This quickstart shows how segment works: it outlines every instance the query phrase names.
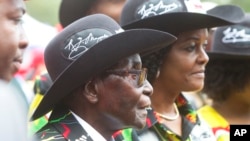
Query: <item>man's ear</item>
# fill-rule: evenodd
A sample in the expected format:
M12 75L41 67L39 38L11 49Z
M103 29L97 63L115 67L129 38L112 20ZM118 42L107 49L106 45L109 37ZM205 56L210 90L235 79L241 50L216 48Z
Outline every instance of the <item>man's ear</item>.
M84 95L88 100L90 103L96 103L98 100L96 86L95 87L96 84L94 82L90 81L85 85L84 90Z

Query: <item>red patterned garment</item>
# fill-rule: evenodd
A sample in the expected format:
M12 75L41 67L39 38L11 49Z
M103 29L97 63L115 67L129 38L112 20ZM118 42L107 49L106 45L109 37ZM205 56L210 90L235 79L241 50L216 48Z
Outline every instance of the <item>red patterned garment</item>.
M215 141L215 136L214 136L212 131L206 123L201 121L198 116L197 113L191 105L182 94L180 94L176 101L176 104L180 113L180 114L183 118L182 119L182 127L183 127L182 131L183 135L181 136L177 135L166 126L162 124L162 120L160 116L158 116L158 113L153 110L149 110L148 113L147 124L145 128L139 131L134 130L136 129L131 129L131 128L119 131L114 134L115 141Z
M40 141L75 141L79 140L84 141L93 141L92 139L87 132L79 123L77 120L69 110L65 110L66 109L61 106L58 106L58 107L54 109L47 124L41 129L35 133L34 138L36 138ZM63 109L65 109L64 110L60 110Z

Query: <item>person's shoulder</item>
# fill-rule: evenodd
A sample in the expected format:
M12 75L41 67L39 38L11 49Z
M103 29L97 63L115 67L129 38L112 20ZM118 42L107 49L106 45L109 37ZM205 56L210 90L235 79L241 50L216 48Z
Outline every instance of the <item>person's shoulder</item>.
M13 85L11 85L5 81L0 79L0 84L1 94L3 93L1 92L5 92L1 90L7 90L13 93L14 92L16 91L14 90L10 91L12 86Z
M22 101L20 96L19 93L21 93L14 88L11 84L4 81L0 80L0 110L1 116L0 125L3 127L7 127L0 130L0 140L12 140L27 141L27 139L25 135L27 134L26 127L27 129L26 122L26 115L27 111L26 104Z

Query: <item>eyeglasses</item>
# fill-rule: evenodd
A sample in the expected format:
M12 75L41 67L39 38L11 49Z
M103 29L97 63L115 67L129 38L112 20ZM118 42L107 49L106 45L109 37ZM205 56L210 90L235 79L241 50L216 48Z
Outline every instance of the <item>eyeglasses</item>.
M126 75L126 76L130 74L133 74L137 76L137 86L140 87L143 85L147 78L147 68L143 68L140 70L124 70L120 69L112 70L108 70L105 72L114 74L119 75Z

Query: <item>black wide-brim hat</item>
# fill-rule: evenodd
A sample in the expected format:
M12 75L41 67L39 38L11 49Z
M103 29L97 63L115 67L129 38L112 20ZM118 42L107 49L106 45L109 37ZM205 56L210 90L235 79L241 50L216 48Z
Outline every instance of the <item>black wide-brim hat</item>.
M241 24L241 25L245 26L250 27L250 13L245 13L245 17Z
M76 20L88 15L87 13L90 8L92 8L92 4L97 1L95 0L61 0L60 6L59 9L59 20L62 26L65 27Z
M49 74L53 82L52 86L49 89L33 114L30 120L34 120L42 116L51 110L66 96L72 92L72 91L88 82L92 78L110 67L119 61L134 54L139 53L143 55L162 48L176 41L177 38L168 33L151 29L136 29L124 31L117 22L116 22L111 18L102 14L95 14L84 17L76 21L69 25L56 36L48 45L45 50L45 63Z
M219 59L250 59L250 25L247 26L244 20L241 24L226 26L216 28L213 34L213 37L211 41L211 49L207 51L207 53L211 61ZM247 14L246 20L250 20L250 18Z
M123 8L120 21L121 25L124 29L143 28L148 28L155 29L168 32L172 34L177 35L182 32L204 28L209 28L213 27L233 24L238 23L243 19L244 15L244 11L240 7L233 5L221 5L214 8L208 11L203 10L201 3L197 0L195 1L191 0L187 1L181 0L127 0Z

